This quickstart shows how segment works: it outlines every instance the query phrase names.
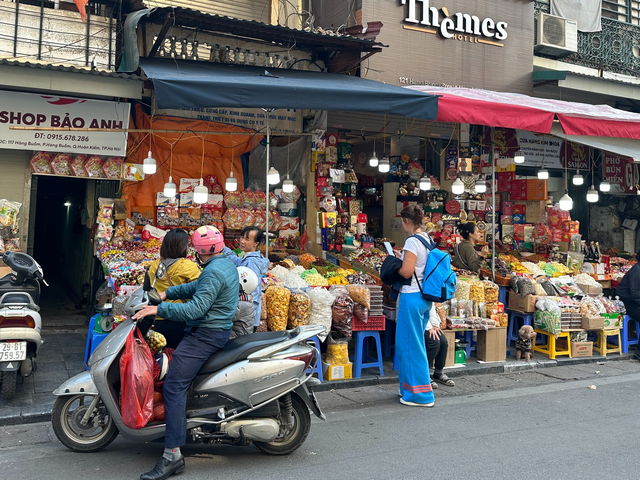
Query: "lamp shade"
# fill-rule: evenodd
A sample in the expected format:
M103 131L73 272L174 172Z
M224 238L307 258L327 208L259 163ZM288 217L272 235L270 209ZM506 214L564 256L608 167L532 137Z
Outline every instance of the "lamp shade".
M209 192L207 188L203 184L203 180L201 177L199 185L194 188L193 197L193 202L199 204L204 204L208 202L208 196Z
M374 151L370 159L369 160L369 165L372 167L378 167L379 163L379 159L378 159L376 154L375 151Z
M294 182L289 178L289 174L287 174L287 178L283 181L282 188L283 192L288 193L290 193L294 191Z
M559 202L559 206L561 210L568 211L572 209L573 207L573 201L566 190L565 189L565 194L560 198Z
M267 176L267 180L270 185L275 185L279 183L280 181L280 176L278 171L273 167L271 167L268 172Z
M577 171L575 175L572 178L572 183L577 186L582 185L583 185L584 181L584 177Z
M233 176L233 172L231 170L230 175L226 180L225 185L225 190L229 192L232 192L237 190L238 186L237 179Z
M390 171L390 164L389 160L385 156L384 158L380 160L378 167L378 168L381 173L386 173Z
M598 202L599 198L599 194L594 185L593 184L587 192L586 198L588 202L593 203Z
M548 170L544 169L539 170L537 175L539 180L546 180L549 178L549 174Z
M600 191L605 192L605 193L610 191L611 190L611 186L609 182L607 180L603 180L600 184L599 187Z
M164 184L163 195L166 197L175 197L176 193L176 184L172 182L172 177L170 176L168 182Z
M485 180L481 178L481 179L476 180L475 185L475 189L476 193L481 194L486 193L487 189L487 185L486 180Z
M419 182L419 186L420 190L426 190L424 191L430 190L432 186L430 177L429 177L425 175L421 178Z
M523 151L519 150L514 154L514 163L519 164L521 164L525 162L525 156Z
M458 176L454 182L453 181L452 188L452 193L455 195L460 195L464 193L464 188L465 190L464 184Z
M157 168L157 164L155 159L152 156L152 154L150 150L148 153L148 157L144 159L143 164L143 172L144 174L148 174L150 175L156 173Z

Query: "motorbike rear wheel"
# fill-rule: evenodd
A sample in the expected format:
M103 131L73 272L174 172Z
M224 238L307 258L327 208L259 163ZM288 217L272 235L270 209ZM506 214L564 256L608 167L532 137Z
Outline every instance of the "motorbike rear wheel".
M16 390L17 377L18 373L17 371L6 371L2 373L0 395L3 399L8 400L12 398L15 394Z
M292 427L287 431L285 431L272 442L253 442L256 447L267 454L274 455L286 455L291 453L301 446L306 439L310 430L311 420L309 410L303 400L294 394L291 394L292 409L291 414Z
M53 408L52 421L53 430L60 442L70 449L77 452L95 452L109 445L117 436L119 432L112 418L101 399L85 427L80 422L95 396L83 394L58 397Z

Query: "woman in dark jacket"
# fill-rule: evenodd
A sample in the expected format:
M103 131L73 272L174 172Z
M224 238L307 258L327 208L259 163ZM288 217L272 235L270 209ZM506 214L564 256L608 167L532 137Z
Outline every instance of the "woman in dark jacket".
M459 225L457 230L463 239L455 249L453 264L456 268L477 272L479 272L483 262L489 252L488 246L484 246L481 252L477 252L474 247L480 240L481 236L477 227L474 223L468 222Z

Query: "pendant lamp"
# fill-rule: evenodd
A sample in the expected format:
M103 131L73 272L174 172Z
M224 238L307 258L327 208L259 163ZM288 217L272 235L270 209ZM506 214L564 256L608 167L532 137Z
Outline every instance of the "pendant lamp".
M599 194L594 185L593 184L587 192L586 198L588 202L593 203L598 202L599 198Z
M226 180L225 185L225 190L229 192L232 192L237 190L238 186L237 179L233 176L233 172L231 170L230 175Z
M454 195L459 195L463 194L465 189L464 184L458 176L452 185L451 190Z
M379 163L379 160L376 155L375 150L369 160L369 166L374 167L378 167Z
M487 189L487 184L485 179L481 177L475 182L475 189L476 193L481 194L482 194L486 193Z
M283 182L282 187L283 192L288 193L290 193L294 191L295 185L294 187L294 182L289 178L289 174L288 173L286 178Z
M519 150L514 154L514 163L519 164L521 164L525 162L525 156L523 151Z
M170 176L168 182L164 184L163 195L166 197L175 197L177 189L175 184L172 179L172 176Z
M611 190L611 186L609 182L606 179L602 181L599 186L600 191L604 192L605 193L610 191Z
M280 181L280 175L278 171L272 166L268 171L267 180L270 185L275 185L279 183Z
M152 153L150 149L148 155L148 157L144 159L143 164L143 172L144 174L148 174L150 175L156 173L157 168L157 164L156 160L152 157Z
M199 204L203 204L207 203L209 191L203 184L203 178L200 178L199 185L194 188L193 197L193 202Z
M429 177L425 175L421 178L419 182L419 186L420 190L422 190L426 191L430 190L432 186L430 177Z
M573 207L573 201L569 195L567 190L566 189L564 195L560 198L559 202L559 206L561 210L568 211L572 209Z
M579 171L578 169L576 173L572 178L572 183L577 186L582 185L583 185L584 181L584 177L579 173Z
M390 171L390 162L389 160L386 156L381 159L379 163L378 168L381 173L386 173Z
M549 177L549 173L547 169L542 168L542 169L539 170L537 175L539 180L547 180Z

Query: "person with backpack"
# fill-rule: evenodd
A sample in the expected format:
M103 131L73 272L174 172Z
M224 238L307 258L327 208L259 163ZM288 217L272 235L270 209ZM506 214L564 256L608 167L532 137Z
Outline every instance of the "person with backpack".
M429 373L429 363L427 357L425 342L425 332L429 319L432 303L424 298L418 279L424 277L429 251L418 237L422 235L424 242L433 243L423 227L423 212L414 205L403 208L400 214L404 231L411 235L405 242L402 255L402 264L397 274L406 279L411 279L411 283L402 287L399 297L397 313L396 342L395 346L399 373L400 395L400 403L407 406L434 407L434 396Z
M468 222L460 224L457 228L458 233L462 236L463 240L456 246L453 265L457 268L472 271L476 273L480 271L484 259L488 255L489 250L486 244L480 252L475 251L475 246L480 240L481 235L475 223Z

